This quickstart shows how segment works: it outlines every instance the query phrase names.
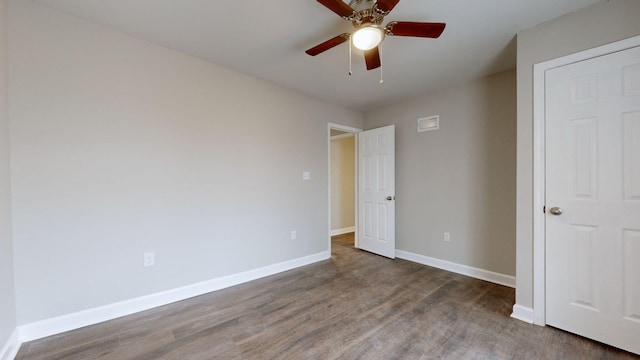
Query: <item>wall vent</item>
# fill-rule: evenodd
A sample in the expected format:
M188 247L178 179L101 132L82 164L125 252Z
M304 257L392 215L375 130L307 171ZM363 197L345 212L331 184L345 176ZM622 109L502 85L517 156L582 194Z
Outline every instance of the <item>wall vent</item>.
M418 125L417 128L418 132L421 132L435 130L439 129L439 115L434 115L436 116L432 116L421 118L420 117L417 121Z

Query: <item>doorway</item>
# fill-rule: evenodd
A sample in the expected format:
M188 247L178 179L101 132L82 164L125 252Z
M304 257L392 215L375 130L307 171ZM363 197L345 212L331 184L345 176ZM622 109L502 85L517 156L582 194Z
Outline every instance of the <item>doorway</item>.
M331 179L331 131L336 130L346 133L357 134L354 140L354 150L353 154L355 171L353 183L348 184L349 187L353 186L355 208L353 242L354 247L379 255L394 259L396 250L395 245L395 124L365 131L359 129L351 128L330 123L328 127L328 138L329 177L328 182L329 196L329 229L328 248L331 252L332 208L331 194L332 190Z
M328 163L329 174L328 179L329 187L329 251L331 251L331 242L333 236L344 236L352 240L351 246L358 247L356 234L357 228L357 159L358 153L357 134L363 130L331 123L328 127Z
M355 185L355 134L332 130L331 133L331 167L330 171L331 175L331 236L337 236L355 232Z

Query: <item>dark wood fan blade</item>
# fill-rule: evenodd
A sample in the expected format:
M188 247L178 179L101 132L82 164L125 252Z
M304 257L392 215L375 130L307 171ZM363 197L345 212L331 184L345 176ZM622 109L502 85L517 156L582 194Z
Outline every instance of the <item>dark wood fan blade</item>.
M433 23L411 22L390 22L386 27L387 35L400 36L426 37L429 38L438 38L444 30L446 25L445 23Z
M389 12L398 4L399 0L377 0L376 3L376 8L381 11L381 12L386 14Z
M315 56L345 42L349 39L350 34L346 33L343 33L312 48L305 51L308 55Z
M354 10L348 5L340 0L316 0L320 3L332 11L340 16L344 17L348 17L354 14Z
M375 48L365 51L364 53L367 70L370 70L375 69L381 66L381 62L379 53L379 49L380 48L376 47Z

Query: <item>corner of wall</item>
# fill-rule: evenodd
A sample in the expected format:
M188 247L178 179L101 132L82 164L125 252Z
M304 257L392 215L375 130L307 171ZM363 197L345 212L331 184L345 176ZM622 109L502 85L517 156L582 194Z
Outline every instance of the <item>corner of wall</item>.
M0 360L13 360L16 356L20 348L21 344L22 344L20 340L19 329L16 328L2 348L0 350Z
M0 0L0 359L13 359L20 345L18 334L16 317L15 294L13 263L13 250L11 226L11 197L9 165L9 131L8 108L8 20L8 0Z
M532 308L527 307L516 304L513 307L513 311L511 315L511 317L522 321L531 324L535 323L534 322L534 312Z

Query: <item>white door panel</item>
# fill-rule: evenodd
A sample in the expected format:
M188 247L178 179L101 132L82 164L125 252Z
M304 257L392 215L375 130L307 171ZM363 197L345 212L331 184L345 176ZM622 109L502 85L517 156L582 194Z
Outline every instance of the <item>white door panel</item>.
M549 70L545 73L546 89L546 236L546 320L548 324L640 354L640 252L640 47L627 50ZM565 211L560 215L553 215L550 211L553 206Z
M359 216L358 229L359 239L358 244L361 249L391 258L395 258L395 126L392 125L359 133L358 143L359 147Z

